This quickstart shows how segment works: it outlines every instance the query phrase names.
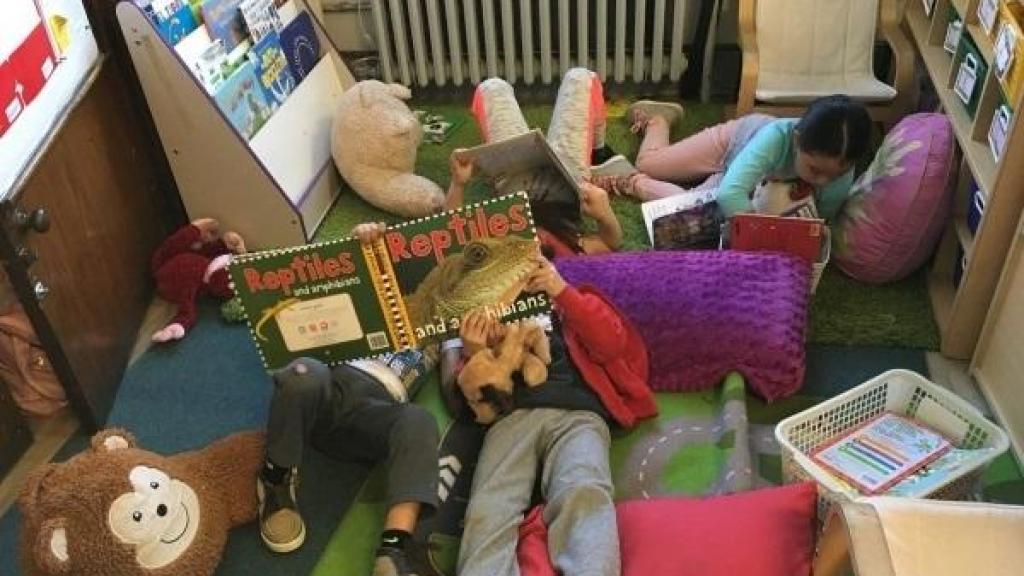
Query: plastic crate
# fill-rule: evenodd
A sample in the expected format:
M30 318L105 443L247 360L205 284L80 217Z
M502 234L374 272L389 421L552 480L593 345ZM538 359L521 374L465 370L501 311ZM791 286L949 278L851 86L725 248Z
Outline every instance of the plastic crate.
M828 505L838 498L856 498L860 496L857 490L811 460L810 453L825 442L887 411L913 418L946 434L957 448L977 450L977 456L968 455L959 462L956 472L942 482L928 483L928 490L904 495L911 497L947 499L963 499L969 496L989 463L1009 447L1007 435L966 401L914 372L906 370L890 370L846 392L782 421L776 426L775 435L781 447L783 477L786 483L810 480L817 482L819 494L819 518L825 518ZM963 430L959 437L955 437L948 431L950 421Z

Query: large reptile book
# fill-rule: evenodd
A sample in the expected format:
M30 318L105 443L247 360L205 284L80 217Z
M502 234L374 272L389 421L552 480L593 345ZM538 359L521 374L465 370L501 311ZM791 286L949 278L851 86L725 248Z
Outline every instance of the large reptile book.
M539 243L525 192L491 199L440 214L390 226L376 243L365 245L351 238L236 256L229 269L234 288L241 301L252 336L266 368L276 369L299 357L311 357L332 364L425 345L457 336L461 317L470 310L481 308L505 322L549 312L552 304L545 294L523 293L528 275L536 268Z

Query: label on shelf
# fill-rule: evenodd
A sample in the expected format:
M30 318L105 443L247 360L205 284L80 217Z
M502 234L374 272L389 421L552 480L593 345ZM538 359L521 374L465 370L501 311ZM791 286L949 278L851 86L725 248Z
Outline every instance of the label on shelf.
M956 19L949 22L946 32L943 44L943 47L945 51L951 54L955 54L960 40L963 28L963 23L961 19Z
M1000 159L1005 146L1011 120L1012 113L1008 106L1001 105L996 108L988 133L988 144L997 163Z
M960 65L954 86L954 91L966 106L969 103L977 82L977 72L978 64L975 56L971 53L967 53Z
M998 0L981 0L977 9L977 15L982 26L988 35L992 35L998 15Z
M994 48L994 69L997 76L1000 80L1005 82L1008 76L1008 72L1013 67L1017 41L1016 34L1012 26L1005 22L1001 24Z

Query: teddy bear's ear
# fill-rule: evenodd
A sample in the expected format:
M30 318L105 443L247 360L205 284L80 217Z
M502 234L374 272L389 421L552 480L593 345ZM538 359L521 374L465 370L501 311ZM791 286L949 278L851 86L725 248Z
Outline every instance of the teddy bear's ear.
M39 568L43 570L45 574L58 575L71 573L72 562L69 553L64 517L59 517L46 520L42 525L34 543L33 557Z
M395 83L390 83L387 87L389 93L395 97L401 100L408 100L412 97L411 91L409 88L403 85Z
M95 434L91 440L91 447L94 452L108 452L125 449L134 448L138 445L134 436L126 430L118 428L107 428Z

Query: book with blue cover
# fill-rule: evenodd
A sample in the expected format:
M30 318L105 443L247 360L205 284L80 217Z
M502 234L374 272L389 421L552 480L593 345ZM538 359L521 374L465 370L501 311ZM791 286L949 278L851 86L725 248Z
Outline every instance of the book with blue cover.
M271 114L270 106L265 97L255 73L253 63L246 61L231 74L220 86L215 95L215 99L219 107L234 127L246 140L251 139L266 122Z
M312 70L320 60L321 52L321 46L309 11L303 10L283 28L279 34L280 45L284 51L291 72L297 82L301 82Z
M230 52L241 42L247 38L246 32L241 12L239 8L241 0L205 0L201 7L204 23L211 37L221 39L226 51Z
M198 23L189 5L183 1L179 3L169 3L166 8L151 13L155 27L167 43L173 46L177 44L191 33L198 28Z
M296 86L296 82L290 71L276 32L269 32L256 45L250 53L250 58L255 66L255 71L264 94L271 107L275 109L281 105Z

